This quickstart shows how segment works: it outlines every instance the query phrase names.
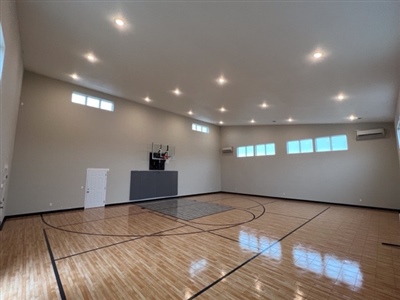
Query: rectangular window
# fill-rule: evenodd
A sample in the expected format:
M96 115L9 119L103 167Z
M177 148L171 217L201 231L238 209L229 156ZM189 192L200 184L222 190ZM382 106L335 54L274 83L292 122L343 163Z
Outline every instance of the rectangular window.
M303 139L305 140L300 140L300 152L303 153L312 153L314 151L313 148L313 140L311 139Z
M74 92L72 93L71 102L73 103L87 106L109 111L114 111L114 102L111 101L93 97L86 95Z
M333 136L331 137L331 141L332 151L343 151L348 150L347 140L347 136L345 135L336 135L338 136Z
M275 145L274 143L270 143L268 144L262 144L256 145L255 149L256 151L256 156L262 156L271 155L275 155Z
M77 104L86 105L86 96L84 95L79 94L75 93L73 93L72 96L72 102Z
M209 133L209 127L201 125L194 123L192 123L192 130L204 133Z
M265 144L260 144L262 145L256 145L256 156L265 156L266 154L266 149Z
M315 144L316 152L326 152L331 151L331 144L330 137L321 137L315 139Z
M242 147L237 147L237 157L246 157L246 147L244 146L240 146Z
M243 146L237 147L237 157L250 157L254 156L254 146L252 145L248 145L250 146Z
M113 102L106 100L101 100L100 106L100 110L101 109L109 111L113 111L114 110L114 106Z
M325 137L320 137L315 139L315 144L316 152L320 152L339 151L344 151L348 150L347 137L346 135L335 135L337 136Z
M270 144L266 144L267 155L274 155L276 154L275 149L275 143L268 143Z
M248 145L250 146L246 146L246 155L247 157L252 156L254 156L254 146L252 145Z
M96 98L88 97L87 98L87 106L93 107L95 108L99 108L100 100Z
M314 152L313 145L313 140L311 139L303 139L305 140L300 140L288 141L287 144L287 154L310 153Z
M295 154L300 153L300 146L299 141L288 141L287 144L287 154Z

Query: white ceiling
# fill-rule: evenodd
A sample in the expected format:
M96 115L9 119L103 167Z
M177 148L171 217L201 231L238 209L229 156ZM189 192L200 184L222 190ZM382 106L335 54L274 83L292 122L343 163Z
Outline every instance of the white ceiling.
M249 125L252 118L256 124L286 124L289 117L296 124L346 123L350 114L361 118L358 122L393 121L400 80L400 2L340 1L134 1L17 1L24 63L27 70L186 116L189 110L193 110L192 118L216 124L223 119L225 125ZM311 60L311 53L317 49L322 50L325 55L319 62ZM84 56L91 51L100 59L97 63L89 63ZM117 28L113 20L118 17L124 18L126 25L123 29ZM229 82L221 87L215 81L222 73ZM340 92L347 94L347 99L340 101L333 99ZM171 93L178 86L184 94L179 97ZM76 72L81 78L76 81L69 76ZM259 105L265 101L269 107L263 110ZM149 104L143 100L146 96L153 100ZM223 106L227 111L223 113L217 110Z

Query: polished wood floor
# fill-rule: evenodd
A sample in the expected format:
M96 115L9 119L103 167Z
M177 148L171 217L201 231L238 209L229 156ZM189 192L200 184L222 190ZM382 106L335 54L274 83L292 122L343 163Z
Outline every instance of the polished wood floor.
M186 198L193 200L229 206L234 209L188 221L179 219L132 204L14 218L8 219L0 233L0 299L217 299L400 299L400 247L382 244L400 244L399 212L296 201L234 195L220 193Z

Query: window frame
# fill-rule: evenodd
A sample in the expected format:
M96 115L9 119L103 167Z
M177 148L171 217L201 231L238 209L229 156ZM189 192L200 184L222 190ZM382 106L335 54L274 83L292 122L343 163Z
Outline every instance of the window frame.
M348 146L348 142L347 135L345 134L339 134L335 135L329 136L318 137L314 139L315 148L315 152L321 153L326 152L327 152L348 151L349 147ZM340 141L341 143L345 142L345 147L340 147L335 144L337 143L333 140L338 138L340 137L344 137L344 140ZM329 150L327 147L328 145L319 145L318 147L318 142L319 140L323 140L325 139L327 140L329 144ZM324 146L325 148L324 147L321 151L320 147Z
M82 105L93 108L96 108L105 111L113 112L115 107L114 101L108 100L93 96L85 94L78 92L72 92L71 99L71 103L75 104ZM73 100L74 96L83 97L84 97L84 103L78 102L74 102ZM89 105L87 102L91 100L98 101L98 105L97 106L93 105ZM103 107L102 108L102 103L108 103L106 104L111 106L109 107L112 109L107 109Z
M254 145L248 145L244 146L240 146L236 148L236 156L237 158L250 157L254 157L255 155L255 149ZM244 151L244 155L239 155L239 152L241 152Z
M192 130L198 132L203 133L207 133L207 135L210 131L209 132L209 127L207 126L195 123L192 123Z
M264 144L258 144L254 146L255 154L253 155L259 157L262 156L269 156L276 155L276 152L275 143L266 143ZM259 148L261 148L261 146L263 151L262 152L261 150L259 155L258 147ZM273 151L270 151L271 146L273 147ZM262 155L261 152L264 153Z

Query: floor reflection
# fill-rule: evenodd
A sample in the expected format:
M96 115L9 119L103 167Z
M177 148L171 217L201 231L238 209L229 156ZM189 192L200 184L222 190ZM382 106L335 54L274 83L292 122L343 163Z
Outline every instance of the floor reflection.
M303 269L329 278L340 283L343 283L349 286L357 289L362 286L363 276L358 262L345 259L344 261L331 254L322 254L317 251L305 247L301 245L294 246L292 253L293 255L293 260L296 266Z
M251 233L241 230L239 233L239 239L240 247L245 250L249 250L250 251L260 253L258 252L263 252L262 255L264 255L275 260L280 260L282 255L281 250L281 245L276 239L272 239L268 237L262 236L256 236L255 234Z
M332 280L337 284L344 284L349 288L357 290L362 287L363 279L363 275L358 262L346 259L341 259L332 254L323 254L311 248L298 244L292 248L292 257L295 266L318 275L323 276ZM239 233L239 239L240 247L244 250L260 253L264 256L280 262L282 255L281 243L277 240L248 231L242 230Z
M191 277L195 277L197 275L203 270L204 270L207 265L207 260L205 259L201 259L192 263L189 269L189 272Z

